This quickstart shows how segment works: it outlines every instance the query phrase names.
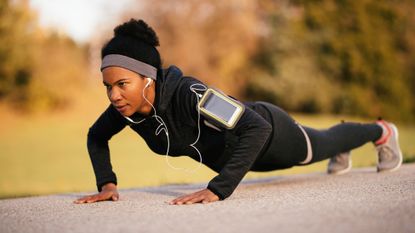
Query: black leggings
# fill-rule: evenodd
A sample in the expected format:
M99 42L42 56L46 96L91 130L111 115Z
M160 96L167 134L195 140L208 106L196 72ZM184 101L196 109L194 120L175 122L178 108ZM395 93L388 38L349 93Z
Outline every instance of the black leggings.
M273 127L273 132L267 146L267 150L258 158L251 170L256 171L267 171L288 168L297 165L305 165L324 160L343 152L346 152L361 146L366 143L375 141L381 137L382 132L382 128L374 123L370 124L354 123L340 123L328 129L319 130L303 126L310 140L312 148L313 156L310 162L306 164L300 164L306 159L307 153L307 147L305 137L296 122L282 109L274 105L263 102L257 102L254 104L247 105L268 121Z
M349 151L363 145L368 142L373 142L380 138L382 134L382 128L376 124L347 123L342 123L325 130L318 130L307 127L304 128L310 139L313 153L313 157L309 164L323 160L334 156L340 153Z

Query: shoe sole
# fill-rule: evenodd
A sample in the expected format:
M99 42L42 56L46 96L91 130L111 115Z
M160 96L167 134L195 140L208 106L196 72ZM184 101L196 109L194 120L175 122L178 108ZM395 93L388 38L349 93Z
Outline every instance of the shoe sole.
M398 146L399 163L398 164L396 167L389 169L379 169L379 167L377 167L377 172L391 172L395 171L400 168L401 164L402 166L403 158L402 153L400 147ZM396 136L396 140L399 144L398 137L399 139L399 134L397 129L395 125L392 124L391 126L394 131L394 132Z
M328 174L333 175L341 175L346 173L350 171L352 167L352 161L350 161L348 167L345 169L335 172L329 172L328 170Z

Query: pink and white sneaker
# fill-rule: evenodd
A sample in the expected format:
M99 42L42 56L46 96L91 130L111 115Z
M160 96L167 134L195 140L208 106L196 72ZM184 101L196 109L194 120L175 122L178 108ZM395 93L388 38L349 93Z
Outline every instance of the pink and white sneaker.
M396 126L392 123L383 120L379 120L375 123L382 127L383 131L381 138L375 142L376 149L378 153L378 159L377 170L378 172L389 171L395 171L401 166L403 158L402 157L402 153L399 145L398 136L398 130Z

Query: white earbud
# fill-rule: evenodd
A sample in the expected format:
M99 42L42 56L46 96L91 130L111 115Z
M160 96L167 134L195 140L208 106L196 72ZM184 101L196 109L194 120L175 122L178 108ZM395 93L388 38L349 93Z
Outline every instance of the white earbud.
M150 78L145 78L147 79L147 83L145 87L146 88L150 85L153 80Z

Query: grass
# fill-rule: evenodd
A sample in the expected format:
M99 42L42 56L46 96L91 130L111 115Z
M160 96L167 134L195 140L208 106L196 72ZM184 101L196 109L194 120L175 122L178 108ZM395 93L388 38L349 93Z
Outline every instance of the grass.
M86 136L88 128L104 108L106 101L101 99L99 105L92 104L87 101L83 106L69 111L48 115L42 114L29 117L17 117L12 114L5 114L0 127L0 198L36 195L69 192L87 192L96 190L94 175L86 147ZM156 155L149 150L142 139L130 129L126 129L119 134L114 136L110 142L113 168L117 175L120 188L125 188L163 185L161 184L207 182L216 174L203 166L196 173L191 173L170 169L166 164L164 156ZM406 161L415 161L415 146L412 142L415 137L415 126L399 125L400 131L400 141ZM265 173L250 172L246 178L256 178L268 176L314 172L318 171L323 172L326 168L327 160L313 165ZM375 150L371 144L353 151L353 167L372 166L376 164ZM294 115L295 119L303 124L319 128L327 127L340 121L341 117ZM184 156L180 158L168 158L174 166L190 169L196 168L198 164Z

